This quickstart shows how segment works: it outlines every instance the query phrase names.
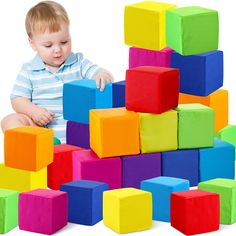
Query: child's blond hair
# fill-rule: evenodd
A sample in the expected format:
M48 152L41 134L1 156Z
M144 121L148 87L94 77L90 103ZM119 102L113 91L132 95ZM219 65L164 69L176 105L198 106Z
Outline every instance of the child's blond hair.
M40 2L29 10L26 16L25 23L26 31L29 37L32 37L34 33L43 33L47 30L49 30L49 32L58 32L61 28L60 26L62 22L69 24L69 18L66 11L63 6L53 1L44 1Z

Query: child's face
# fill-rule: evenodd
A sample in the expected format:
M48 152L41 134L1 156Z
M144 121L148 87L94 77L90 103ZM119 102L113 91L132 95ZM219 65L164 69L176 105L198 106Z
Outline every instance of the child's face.
M69 30L69 26L67 24L63 23L61 25L61 30L57 32L50 32L47 30L43 33L36 33L30 38L29 39L30 44L33 49L38 52L38 53L44 62L49 68L56 69L60 67L71 53L71 42Z

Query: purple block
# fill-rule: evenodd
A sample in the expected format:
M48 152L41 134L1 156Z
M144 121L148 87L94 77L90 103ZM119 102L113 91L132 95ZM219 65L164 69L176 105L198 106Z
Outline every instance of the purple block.
M86 149L90 149L89 130L89 124L84 124L76 122L70 121L68 121L67 124L66 139L67 144L68 144L81 147Z
M166 67L170 67L170 58L171 54L173 51L172 49L167 47L159 51L157 50L149 50L141 48L130 47L129 52L129 68L132 68L140 66L155 66Z
M122 167L123 173L122 187L129 187L140 188L140 182L146 179L148 179L156 177L161 176L161 153L151 153L147 154L143 154L128 156L123 156L122 159Z

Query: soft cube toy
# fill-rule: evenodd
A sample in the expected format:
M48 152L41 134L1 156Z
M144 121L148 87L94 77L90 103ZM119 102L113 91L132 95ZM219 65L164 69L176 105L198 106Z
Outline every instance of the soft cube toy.
M161 177L152 178L152 179L143 180L141 183L141 189L152 193L152 198L153 220L157 220L166 222L170 222L170 197L172 192L187 190L189 189L189 182L188 180L170 177L161 176Z
M178 68L180 71L180 92L200 96L207 96L218 89L218 88L222 87L223 83L223 51L213 51L205 53L194 55L187 56L183 56L174 51L171 55L171 61L170 63L172 68Z
M121 188L123 189L110 190L103 192L103 224L120 234L134 232L144 230L151 228L152 224L152 198L151 193L141 190L133 188Z
M175 5L166 3L154 2L148 1L150 2L141 2L125 6L124 19L124 39L126 44L131 46L135 46L141 48L156 50L162 49L166 46L165 23L165 13L167 9L171 9L176 7Z
M60 138L59 140L57 137L54 137L53 141L54 145L58 145L61 144Z
M209 147L213 146L214 138L214 110L208 107L201 104L180 104L176 109L178 112L178 135L179 149Z
M5 165L9 167L21 169L31 171L37 171L45 167L50 164L53 160L53 130L34 126L24 126L4 131L4 155Z
M167 45L182 55L189 55L196 54L213 51L218 49L218 36L219 32L218 12L214 10L204 8L196 6L183 7L172 9L168 9L166 12L166 41Z
M219 218L220 212L219 199L219 195L217 194L201 190L190 190L188 191L184 191L171 194L171 226L175 228L181 232L186 235L191 235L204 233L219 230Z
M119 107L125 107L125 81L118 81L120 82L116 82L112 84L112 89L113 89L112 93L113 97L113 103L112 107L114 108Z
M126 71L126 109L131 110L138 112L150 113L154 113L159 114L175 107L178 105L179 87L179 71L176 69L160 67L143 66L135 68L132 68Z
M19 198L19 228L22 230L29 231L37 233L48 234L48 235L52 234L56 232L62 228L67 225L68 219L68 196L66 192L58 191L43 189L38 189L28 192L20 193Z
M107 83L106 87L101 94L100 89L96 88L96 80L89 80L83 79L81 80L77 80L64 84L63 91L63 113L64 119L85 124L89 124L89 110L97 108L108 108L112 107L112 84Z
M108 185L105 183L93 181L85 180L80 180L71 182L60 185L60 190L68 193L68 222L75 223L85 225L93 225L102 220L102 206L103 192L108 190Z
M90 111L90 144L91 148L100 158L126 155L139 154L140 150L139 143L139 119L138 114L132 111L128 111L124 108L112 108L110 109L99 109Z
M4 189L0 189L0 234L4 234L8 232L14 228L17 227L18 223L18 194L20 194L16 191Z
M122 166L121 159L118 157L100 159L92 150L82 150L78 151L74 151L73 154L73 180L92 180L101 182L105 182L109 185L109 189L121 188L122 174Z

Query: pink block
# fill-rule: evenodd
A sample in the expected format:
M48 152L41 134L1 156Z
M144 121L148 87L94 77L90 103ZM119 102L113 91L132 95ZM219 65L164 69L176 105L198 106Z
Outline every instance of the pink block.
M79 179L88 180L92 180L101 182L105 182L109 185L109 189L121 188L121 159L118 157L107 158L101 159L91 150L82 150L78 151L74 151L73 154L73 180L81 180Z
M64 227L68 221L68 194L65 192L52 190L42 189L38 189L36 190L20 193L19 198L19 229L44 234L52 234Z
M129 53L129 68L132 68L142 66L155 66L166 67L170 67L170 58L171 54L173 51L172 49L167 47L159 51L155 50L149 50L141 48L131 47L130 46Z

